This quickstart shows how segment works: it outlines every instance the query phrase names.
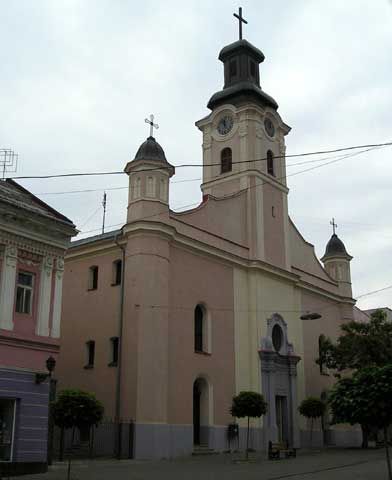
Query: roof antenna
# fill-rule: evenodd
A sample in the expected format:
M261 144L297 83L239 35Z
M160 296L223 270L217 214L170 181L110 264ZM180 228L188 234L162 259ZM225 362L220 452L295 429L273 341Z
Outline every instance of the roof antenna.
M6 173L14 173L17 171L18 155L11 149L4 148L0 148L0 168L2 171L2 179L5 180Z
M107 195L105 190L104 192L102 204L103 208L103 217L102 230L102 234L104 234L105 230L106 211L107 199Z

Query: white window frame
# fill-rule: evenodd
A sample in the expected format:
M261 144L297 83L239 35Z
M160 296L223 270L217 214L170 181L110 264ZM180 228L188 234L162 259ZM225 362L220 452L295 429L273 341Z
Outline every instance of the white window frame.
M32 314L33 303L34 289L34 273L26 271L18 271L17 274L16 296L15 303L15 309L16 313L30 315ZM29 286L19 283L19 275L21 274L31 276L31 286ZM18 304L17 300L18 296L18 291L20 288L23 289L22 311L17 311ZM25 301L26 291L30 291L30 295L29 306L28 311L25 311Z

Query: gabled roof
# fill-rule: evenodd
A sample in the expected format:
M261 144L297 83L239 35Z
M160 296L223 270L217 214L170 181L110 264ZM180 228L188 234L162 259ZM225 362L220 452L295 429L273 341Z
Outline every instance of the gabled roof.
M54 209L38 198L26 189L11 179L7 179L5 180L0 180L0 203L4 203L30 212L34 214L38 215L66 224L71 227L76 228L72 221Z

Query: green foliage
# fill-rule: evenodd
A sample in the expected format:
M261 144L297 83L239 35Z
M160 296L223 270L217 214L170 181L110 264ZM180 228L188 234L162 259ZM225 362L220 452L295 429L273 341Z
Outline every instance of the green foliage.
M259 418L267 412L267 404L264 399L263 395L256 392L248 391L241 391L237 396L233 397L231 410L230 411L233 416L238 418L242 418L247 417L248 420L247 425L246 450L246 459L248 459L249 445L249 418Z
M260 417L267 412L267 404L264 399L262 395L256 392L248 391L241 391L237 396L233 397L232 406L230 411L233 416L239 418L249 417L256 418Z
M351 321L341 326L342 334L338 339L336 343L325 337L321 337L320 342L320 356L316 362L334 370L340 371L348 369L358 370L366 366L382 366L392 362L392 323L387 321L385 312L378 310L371 315L371 321L367 323Z
M298 409L299 413L303 416L307 418L313 419L321 417L324 413L326 408L326 404L319 399L315 397L308 397L302 401Z
M78 390L68 389L70 390L64 390L59 393L58 398L51 406L54 421L57 426L68 429L76 427L82 429L93 425L97 425L102 421L104 409L102 405L96 398L94 394Z
M334 423L344 423L368 425L383 429L392 424L392 363L383 367L371 367L365 368L355 373L352 378L347 378L339 380L332 390L329 398L329 402L332 411Z

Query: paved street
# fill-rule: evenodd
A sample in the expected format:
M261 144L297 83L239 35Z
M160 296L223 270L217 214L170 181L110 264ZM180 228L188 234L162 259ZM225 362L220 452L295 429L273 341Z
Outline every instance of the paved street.
M383 449L366 451L357 450L330 450L319 452L312 452L300 453L296 459L273 461L268 461L260 457L253 459L255 463L234 463L239 456L224 454L202 457L185 458L173 461L130 461L126 460L119 462L111 460L100 460L88 462L78 461L73 465L72 474L72 480L126 480L158 479L163 480L217 480L239 480L275 480L287 478L295 480L301 479L310 480L350 480L383 480L387 478L386 464ZM66 479L66 464L55 464L48 474L22 477L26 480L61 480Z

